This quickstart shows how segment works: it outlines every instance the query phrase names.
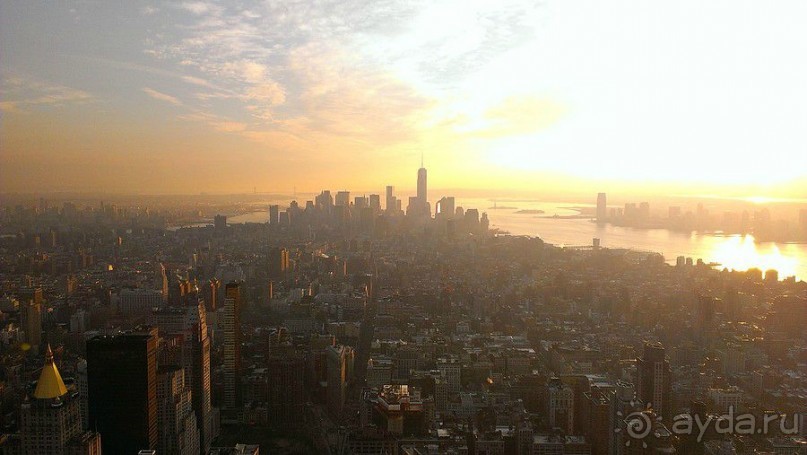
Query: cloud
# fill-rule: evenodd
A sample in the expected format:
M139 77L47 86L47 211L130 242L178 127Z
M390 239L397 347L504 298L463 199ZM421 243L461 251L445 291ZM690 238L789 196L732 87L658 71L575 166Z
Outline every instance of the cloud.
M247 60L241 60L243 61L231 62L227 62L222 65L220 70L227 76L234 78L243 80L252 83L258 83L264 80L267 70L266 65Z
M142 8L141 9L141 14L145 15L146 16L151 16L159 12L159 8L156 7L151 5L149 5Z
M214 127L216 130L226 132L241 132L246 130L247 124L240 122L225 121L221 122L211 122L210 125Z
M248 89L242 99L250 101L254 101L266 103L271 106L283 104L287 98L284 89L277 83L270 80L254 86Z
M158 76L180 80L193 85L211 88L218 88L205 79L178 71L172 71L147 65L131 62L125 62L99 57L91 57L80 55L71 55L65 55L75 59L88 61L127 71L136 71ZM155 53L147 48L144 52L150 55Z
M26 102L29 104L62 105L69 102L79 102L88 100L92 98L89 94L83 91L63 87L55 89L54 91L28 101Z
M4 100L0 106L4 112L23 112L32 107L56 107L71 104L87 103L94 100L93 96L83 90L59 85L55 85L36 79L17 76L9 76L2 80Z
M192 76L181 76L182 80L195 85L207 87L211 87L211 84L207 81L201 78L196 77Z
M230 133L241 133L246 131L249 126L245 123L236 121L224 117L199 110L193 110L191 113L180 115L179 119L194 122L200 122L206 124L214 129L218 131Z
M382 2L367 0L324 0L316 4L269 0L262 2L217 3L189 2L180 6L189 12L146 44L148 54L185 71L193 70L198 76L184 81L204 88L185 101L197 111L182 118L202 122L216 130L265 144L275 150L285 147L306 155L327 148L335 153L368 154L403 144L417 144L460 132L472 133L464 124L447 125L434 109L444 103L448 92L452 98L463 94L458 82L503 51L518 45L529 32L528 19L520 15L535 6L518 0L510 13L501 13L497 7L456 2L436 8L428 1ZM496 135L528 129L527 120L506 117L484 118L484 110L477 115L474 135ZM226 111L228 119L214 114Z
M167 102L174 105L179 106L183 104L180 100L175 97L158 91L147 87L143 87L142 91L151 97L158 100Z
M184 9L197 15L201 15L211 11L212 7L211 4L203 2L184 2L179 6Z

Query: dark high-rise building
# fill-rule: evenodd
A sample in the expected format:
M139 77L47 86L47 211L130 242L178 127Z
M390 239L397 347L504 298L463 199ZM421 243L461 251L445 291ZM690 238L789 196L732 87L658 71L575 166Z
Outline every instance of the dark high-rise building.
M102 434L102 452L116 454L134 453L138 449L156 449L158 444L157 417L157 328L148 328L109 336L97 336L87 341L87 359L90 427Z
M217 232L222 233L226 231L227 223L227 217L223 215L216 215L214 218L214 230Z
M717 299L711 296L705 295L697 295L696 297L694 314L695 318L693 322L694 336L697 342L707 346L709 345L714 329L714 320L715 316Z
M592 455L604 455L608 454L608 440L611 431L610 426L610 392L601 391L597 388L593 388L592 390L583 394L582 411L583 421L578 424L586 435L588 440L592 446Z
M606 193L598 193L597 201L596 216L598 222L604 222L607 217Z
M270 205L269 208L269 218L268 223L271 225L275 225L279 223L279 206L277 205Z
M223 331L223 383L224 387L223 408L229 411L237 410L240 406L241 347L241 329L240 325L241 301L241 287L239 282L230 282L225 287L225 293L224 312L222 321Z
M268 418L271 428L285 430L298 430L303 423L306 399L305 390L305 384L306 362L305 357L295 354L290 355L272 356L268 361Z
M269 264L269 274L272 279L283 279L289 267L289 251L284 248L274 247L269 250L268 256Z
M672 382L670 365L665 355L665 350L660 342L645 344L642 358L637 359L637 395L640 400L652 407L655 413L665 419L671 418L672 408L672 403L670 395Z

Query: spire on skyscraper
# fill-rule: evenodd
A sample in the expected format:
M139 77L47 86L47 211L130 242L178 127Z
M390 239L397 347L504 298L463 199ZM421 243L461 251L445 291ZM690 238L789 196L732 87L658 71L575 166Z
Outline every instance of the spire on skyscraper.
M49 344L48 344L45 355L46 360L38 381L34 393L34 397L38 399L50 399L60 397L67 393L67 390L59 372L54 362L53 354Z

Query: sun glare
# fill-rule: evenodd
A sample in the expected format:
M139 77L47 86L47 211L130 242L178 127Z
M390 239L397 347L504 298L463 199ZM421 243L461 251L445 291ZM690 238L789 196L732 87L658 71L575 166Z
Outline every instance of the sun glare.
M773 200L775 199L771 198L762 196L751 196L744 199L745 201L750 202L756 204L767 204L775 201Z
M780 278L797 275L798 262L797 258L785 256L776 244L758 244L752 235L735 235L718 245L711 256L715 262L719 263L721 268L727 268L731 270L743 271L753 268L758 268L764 271L772 269L777 270Z

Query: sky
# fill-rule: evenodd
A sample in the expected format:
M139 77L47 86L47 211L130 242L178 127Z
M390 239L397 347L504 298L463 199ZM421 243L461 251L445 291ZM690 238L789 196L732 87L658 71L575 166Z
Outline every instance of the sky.
M0 1L0 192L208 193L317 191L322 188L382 191L385 184L411 190L423 156L432 188L528 193L651 190L661 193L723 194L804 197L807 191L807 1L680 0L406 1L365 0L181 2L37 1Z

